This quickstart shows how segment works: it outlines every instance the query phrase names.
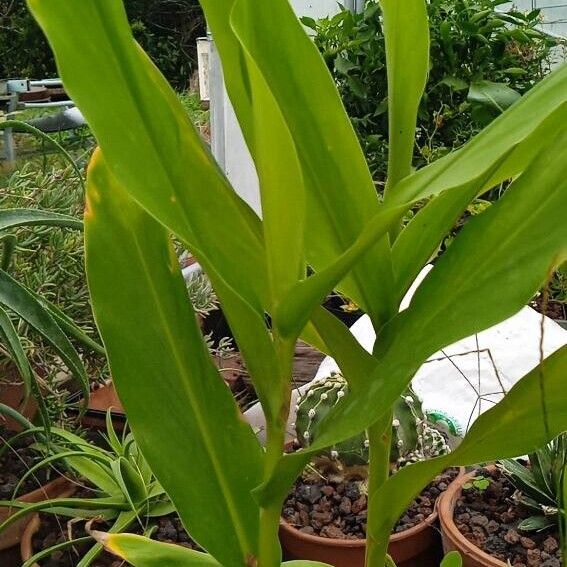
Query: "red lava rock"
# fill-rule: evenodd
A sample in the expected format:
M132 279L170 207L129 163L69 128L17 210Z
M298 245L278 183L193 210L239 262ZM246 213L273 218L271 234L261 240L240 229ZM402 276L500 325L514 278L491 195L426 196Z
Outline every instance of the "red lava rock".
M300 478L296 482L282 509L282 516L285 521L305 533L340 539L362 539L366 537L367 507L367 496L363 492L363 483L359 480L342 481L338 482L327 479ZM451 469L435 479L412 504L395 526L393 533L400 533L420 523L433 512L436 498L441 492L439 485L447 486L458 474L458 469ZM310 527L313 531L304 529Z
M558 549L559 546L557 540L552 537L547 537L543 543L543 547L544 551L550 554L551 554L555 553Z
M367 500L366 496L362 495L356 501L352 503L352 508L351 506L352 513L357 514L363 510L366 509L367 504Z
M464 537L493 557L513 567L561 567L561 555L559 547L559 535L557 531L537 532L524 532L518 528L519 523L530 515L530 511L515 504L514 495L516 490L505 475L498 470L481 469L478 474L490 480L489 488L482 490L474 488L464 490L455 507L454 517L456 525ZM463 521L468 518L470 522Z
M518 543L520 539L520 537L517 531L513 529L510 529L504 536L504 540L508 543L513 545L514 544Z
M332 525L328 525L323 527L320 534L321 536L336 539L345 539L346 537L343 531L339 527Z
M526 549L531 550L535 548L536 547L536 543L531 539L527 537L520 537L520 542L523 548Z

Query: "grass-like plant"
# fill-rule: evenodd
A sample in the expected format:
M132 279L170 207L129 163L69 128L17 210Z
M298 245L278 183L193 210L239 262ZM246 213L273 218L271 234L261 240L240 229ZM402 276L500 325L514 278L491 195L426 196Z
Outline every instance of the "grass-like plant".
M46 456L27 471L13 492L17 493L20 485L40 469L55 465L72 477L77 489L86 488L90 496L64 497L31 504L16 500L0 503L13 509L14 513L0 526L0 531L32 512L42 512L77 519L106 521L110 526L110 532L122 532L140 526L144 531L150 518L166 515L174 511L173 506L142 455L131 433L125 431L120 438L114 429L109 410L106 421L106 448L97 446L65 430L53 428L51 443L37 443L35 448ZM24 563L23 567L33 567L39 561L56 552L81 544L91 544L76 566L87 567L95 561L103 549L90 535L60 543L40 551ZM29 428L14 438L34 432L41 438L41 430ZM10 450L8 444L1 451Z
M384 567L390 530L407 505L428 481L446 467L515 456L542 446L566 428L564 374L567 363L567 347L559 350L528 375L494 408L480 417L458 448L449 455L412 465L388 479L392 407L422 363L436 350L509 317L526 304L551 271L567 257L567 159L567 66L558 69L460 150L414 173L412 163L416 118L429 67L429 33L425 0L382 0L389 92L389 161L384 203L380 202L362 152L326 66L286 0L201 0L222 60L226 85L260 178L263 219L259 219L231 188L165 80L132 38L122 4L114 0L28 0L52 45L67 89L84 114L100 145L89 167L86 224L87 271L96 319L108 354L115 384L142 452L192 537L209 553L202 554L128 535L97 535L110 549L137 567L209 565L275 567L282 562L278 533L281 505L293 481L315 453L367 430L370 450L367 565ZM266 417L267 442L264 449L242 416L206 350L171 244L171 233L193 253L211 280L255 386ZM302 451L284 456L283 446L290 399L292 359L298 336L336 358L350 391L317 426L315 442ZM515 179L500 201L468 223L418 288L408 309L398 313L402 297L471 200L506 179ZM338 289L368 313L378 337L372 354L365 352L343 324L319 306L331 289ZM428 202L402 231L400 219L416 202Z

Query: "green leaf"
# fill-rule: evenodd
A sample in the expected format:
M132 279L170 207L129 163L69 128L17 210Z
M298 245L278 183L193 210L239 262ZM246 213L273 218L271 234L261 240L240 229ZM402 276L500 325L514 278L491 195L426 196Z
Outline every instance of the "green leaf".
M317 270L322 270L338 258L358 237L363 226L372 219L379 207L376 191L354 130L341 102L335 85L315 45L305 33L290 5L284 0L262 3L251 0L236 0L232 12L231 22L236 36L263 76L273 95L292 134L307 190L306 248L308 261ZM341 288L376 320L386 321L392 309L392 277L388 246L385 240L369 251L341 284ZM241 67L229 67L229 54L219 45L228 90L253 156L256 152L251 134L253 121L247 116L248 101L235 94L240 92L248 73L242 74ZM203 6L214 36L220 35L213 22L227 17L233 0L216 1L204 0ZM273 64L273 44L278 46L278 65Z
M168 228L192 251L211 280L233 331L269 420L280 390L272 387L271 377L278 374L273 349L264 319L269 294L262 229L258 218L233 190L188 118L177 96L133 39L122 3L109 0L84 0L71 11L64 0L30 0L29 6L50 39L66 88L83 112L101 147L108 155L110 169L131 197ZM116 130L128 132L128 136L116 136ZM246 99L247 85L240 94ZM92 22L85 30L84 21ZM219 48L223 41L219 34ZM222 17L227 21L228 11ZM109 87L101 90L99 84Z
M133 198L184 242L195 255L210 277L217 273L214 266L223 266L222 273L227 285L238 292L247 307L263 315L263 303L267 292L263 241L259 221L250 209L236 194L222 173L192 124L177 96L133 39L123 4L112 0L84 0L69 11L66 0L29 0L30 9L50 39L67 91L80 108L107 157L110 170ZM117 131L129 134L117 137ZM223 211L221 223L218 211Z
M251 429L241 417L230 392L215 367L204 344L167 231L131 200L108 173L101 155L97 154L88 172L88 211L85 222L86 226L87 271L95 316L104 339L115 384L141 451L178 510L183 521L194 538L226 566L244 567L247 556L256 554L259 509L249 493L260 481L262 470L262 451Z
M385 35L388 83L389 137L388 178L385 196L388 198L390 188L396 187L397 183L410 174L414 148L415 132L418 108L425 88L429 67L429 32L426 0L412 0L401 3L397 0L381 0L384 37Z
M304 280L297 283L282 300L275 314L275 323L284 336L295 337L304 326L312 315L313 309L320 304L345 276L376 243L385 237L389 229L397 223L406 206L394 207L385 206L380 209L373 219L369 222L353 245L333 263L323 270Z
M70 342L57 323L39 301L33 293L5 272L0 269L0 305L4 306L13 311L46 339L52 345L78 381L86 401L89 393L88 379L83 365L77 353Z
M92 536L110 552L125 560L134 567L191 567L198 567L202 566L221 567L221 564L214 560L211 556L177 545L153 541L145 537L131 534L115 534L93 531Z
M270 499L284 491L310 456L328 446L357 434L379 419L393 404L423 362L440 348L491 326L512 315L525 305L545 280L551 268L560 264L567 255L567 225L564 221L564 212L567 207L567 161L563 159L562 150L566 142L563 134L543 147L527 171L513 183L500 201L470 221L425 279L414 295L410 307L395 317L382 329L375 354L379 358L375 371L359 383L353 383L349 395L322 420L316 440L309 449L281 457L279 470L257 493L260 499Z
M461 555L456 551L452 551L447 554L442 561L440 567L462 567L463 563Z
M64 509L68 507L72 510L66 515L75 516L77 511L82 509L95 511L97 516L104 510L123 511L128 511L128 504L122 500L117 499L113 497L108 498L95 498L91 499L83 498L61 498L46 500L36 503L32 503L14 500L10 501L0 501L0 507L8 507L17 510L0 525L0 532L24 517L33 512L43 512L61 515Z
M516 103L521 97L520 93L510 88L504 83L496 83L488 81L478 81L470 85L468 96L469 101L478 103L492 107L501 112Z
M397 284L398 300L402 299L424 266L435 255L442 240L454 226L471 202L482 189L507 156L505 154L500 161L476 178L462 186L443 193L435 197L421 209L410 221L402 231L396 240L392 248L392 261Z
M126 458L120 456L118 459L111 462L110 466L117 484L119 485L125 498L128 502L132 510L135 511L139 505L147 499L148 495L147 488L143 480L138 472Z
M0 339L11 357L19 372L26 389L28 396L31 392L32 386L34 379L33 373L19 337L15 328L10 318L4 309L0 308Z
M548 529L552 527L557 526L557 516L546 516L542 513L541 515L533 516L527 518L523 520L518 524L518 528L523 531L542 531Z
M567 429L567 414L564 410L567 399L567 392L564 387L564 376L567 369L567 346L557 351L517 383L500 403L480 416L475 422L459 446L451 453L445 456L417 463L404 468L388 480L378 492L371 497L371 506L380 513L371 515L367 533L382 545L387 545L390 529L412 500L433 477L452 466L467 466L503 458L513 457L527 453L546 444L558 434Z
M291 133L282 113L270 89L252 57L244 49L244 55L248 72L250 94L254 101L264 111L253 114L253 143L256 168L259 177L262 208L264 241L266 246L267 267L270 290L270 310L275 318L274 307L284 295L305 273L304 245L305 205L305 192L303 176L299 160Z
M334 64L335 68L338 72L344 75L348 75L349 71L357 68L357 65L352 62L341 55L336 57Z
M23 226L33 226L37 225L44 226L53 226L71 228L82 230L83 226L82 221L71 216L48 211L29 209L5 209L0 211L0 231Z
M440 84L447 85L452 89L458 91L464 90L469 88L469 84L465 81L456 77L452 76L448 76L440 81Z

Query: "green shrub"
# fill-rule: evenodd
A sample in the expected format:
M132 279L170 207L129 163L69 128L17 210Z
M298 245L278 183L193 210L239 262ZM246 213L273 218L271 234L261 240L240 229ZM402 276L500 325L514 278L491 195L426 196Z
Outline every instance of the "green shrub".
M504 109L533 87L548 72L551 50L560 42L535 29L541 19L538 9L526 14L515 10L504 13L496 11L501 0L432 0L427 4L431 26L431 53L429 79L419 112L414 160L414 166L423 166L466 142ZM388 108L385 46L380 7L376 0L368 0L364 13L354 14L344 9L335 16L317 21L305 17L302 22L316 32L315 40L337 84L345 106L361 141L375 179L379 184L385 180L388 146Z
M205 29L201 10L196 0L127 0L125 2L134 36L174 86L181 88L187 87L191 75L196 67L196 56L195 41L198 36L203 34ZM16 77L39 78L55 76L57 72L52 52L42 32L29 13L24 2L1 2L0 7L0 54L0 77Z

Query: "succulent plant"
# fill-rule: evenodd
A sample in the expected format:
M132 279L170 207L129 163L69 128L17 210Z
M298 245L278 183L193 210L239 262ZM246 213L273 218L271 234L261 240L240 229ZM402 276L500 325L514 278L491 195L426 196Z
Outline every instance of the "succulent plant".
M567 466L567 434L562 434L549 444L528 456L529 463L523 464L516 460L505 460L500 463L504 473L517 490L514 495L514 501L529 510L531 514L528 518L522 520L518 526L522 531L542 531L549 528L557 528L560 519L559 514L562 505L562 496L565 470Z
M449 449L445 436L437 429L429 424L423 411L421 401L412 389L408 388L395 404L392 428L391 462L396 469L410 463L448 453ZM298 442L303 447L307 447L315 440L318 425L338 402L348 394L348 385L344 377L339 372L332 372L329 376L315 380L297 404L295 428ZM346 467L368 464L369 452L369 444L366 432L329 447L323 454L331 459L338 461Z

